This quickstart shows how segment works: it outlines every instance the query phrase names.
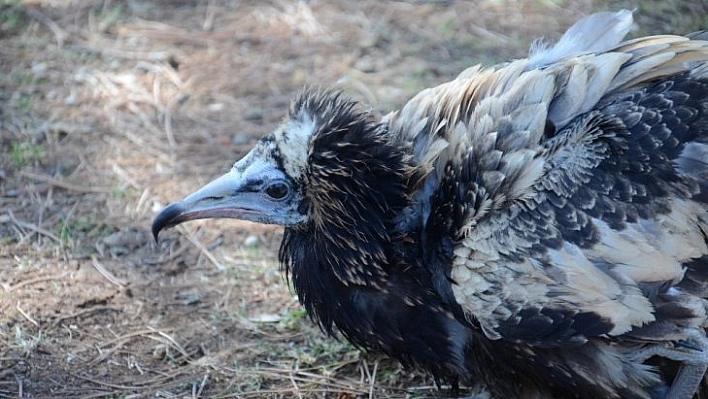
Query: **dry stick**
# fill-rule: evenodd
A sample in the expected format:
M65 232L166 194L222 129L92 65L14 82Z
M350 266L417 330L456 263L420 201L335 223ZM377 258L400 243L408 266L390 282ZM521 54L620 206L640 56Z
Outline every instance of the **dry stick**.
M345 383L340 380L332 381L319 374L301 371L297 371L295 375L291 375L294 380L306 383L315 383L323 387L327 387L331 389L352 390L362 391L361 387L360 389L355 387L363 385L356 382ZM281 377L286 374L292 374L292 370L288 370L269 368L264 368L257 371L252 371L246 372L243 374L266 375L274 378L277 377Z
M106 359L112 354L119 349L129 341L127 339L119 342L111 348L105 351L101 351L99 346L97 349L99 352L99 356L95 358L91 361L86 364L90 367L92 367L96 365Z
M150 189L148 188L144 188L135 206L135 210L134 211L136 215L141 215L145 213L140 211L141 210L146 202L150 196Z
M109 193L112 191L110 188L100 187L86 187L73 184L54 179L47 176L24 171L19 172L19 174L24 177L34 180L49 184L53 186L65 189L71 191L75 191L81 193Z
M80 379L91 382L95 384L112 388L128 390L134 390L141 389L141 387L137 386L130 386L114 384L109 383L105 381L101 381L93 379L89 377L83 376L78 374L74 374L73 376Z
M196 394L193 393L193 397L196 399L200 397L205 386L208 380L208 378L209 374L205 374L203 377Z
M126 170L122 168L116 163L112 161L111 167L113 172L135 189L138 190L143 189L140 185L135 179L130 176Z
M26 313L20 308L19 300L16 306L16 310L22 315L29 321L36 326L39 327L39 323L33 319Z
M120 287L124 287L124 286L128 285L128 282L118 278L100 264L95 256L92 256L92 264L96 270L106 278L110 282Z
M54 190L52 186L50 186L50 188L47 192L47 194L39 209L37 218L38 220L37 225L42 227L44 211L45 210L53 195ZM38 241L40 246L41 247L43 243L41 237L42 236L40 236Z
M183 226L179 226L178 229L207 259L215 265L218 270L222 270L223 266L219 263L215 256L199 241L192 236Z
M59 317L53 322L54 325L58 325L63 321L69 319L75 318L82 315L93 312L107 310L120 311L121 309L117 307L104 305L100 305L89 308L70 314Z
M205 16L204 20L202 24L202 30L206 31L210 31L213 29L215 17L217 12L216 8L211 0L209 0L206 5L206 9Z
M61 48L63 45L64 41L68 35L64 30L59 27L59 25L38 10L33 8L28 8L26 12L29 16L38 21L44 25L53 32L56 38L58 47Z
M335 365L331 365L327 368L332 372L334 372L339 370L342 368L355 363L358 363L358 360L350 359L352 360L344 360L340 361Z
M294 378L292 373L288 373L288 375L289 379L293 386L297 394L299 399L303 399L302 393L301 393L299 388Z
M108 389L103 388L105 389L102 391L100 389L102 388L93 388L95 389L99 389L99 391L91 394L85 395L80 396L81 399L89 399L100 398L111 397L111 396L107 394Z
M8 210L8 215L10 219L17 227L31 230L36 233L41 234L50 238L54 240L61 245L62 243L61 239L57 236L51 232L47 230L37 226L34 224L17 220L12 212Z
M368 370L368 363L365 359L361 359L361 360L358 366L358 369L360 373L360 377L359 382L361 384L365 383L365 382L370 375L370 374Z
M152 70L154 75L153 84L153 91L152 91L154 106L162 113L164 120L164 128L170 148L174 149L176 147L176 143L171 127L172 118L171 107L172 100L167 104L163 104L161 100L161 93L160 88L162 82L160 78L159 72L162 72L169 77L169 73L165 73L167 68L160 68L155 66L147 69ZM178 78L177 82L173 81L172 83L180 89L182 85Z
M182 346L181 344L180 344L169 335L161 331L153 331L155 332L166 339L184 356L185 360L189 361L191 357ZM154 339L153 337L147 336L147 338ZM162 340L157 340L160 341Z
M185 372L179 370L173 373L165 373L155 369L150 371L161 375L154 378L147 380L140 381L136 381L136 384L143 386L151 386L175 379L180 375L185 374Z
M171 148L176 148L177 146L172 129L172 110L171 105L168 104L165 108L164 113L164 128L167 140Z
M72 218L76 209L79 204L79 202L75 202L71 207L64 217L60 231L69 231L68 225ZM65 246L63 242L60 242L61 247L64 248ZM67 239L67 243L69 243L69 239Z
M377 376L377 371L379 364L379 360L376 360L375 362L373 371L371 376L370 377L369 399L373 399L376 378Z
M88 394L83 393L87 389L63 387L64 389L54 394L58 395L63 395L63 397L73 397L83 399L90 399L99 398L114 397L108 394L113 393L110 388L106 387L95 387L89 388L95 392ZM55 380L51 379L50 380L57 385L61 384ZM133 396L127 396L130 397L136 397L135 395Z
M227 396L221 396L222 399L231 398L236 398L240 399L245 398L252 398L275 397L286 397L289 391L282 389L259 389L255 391L250 391L240 392L232 394L228 394ZM322 392L323 394L327 393L319 389L306 389L305 392L310 393L317 393Z
M138 135L131 132L132 127L128 126L129 124L124 121L114 121L119 128L122 137L141 147L147 155L151 156L168 164L172 162L172 159L162 151L154 149L155 145L154 143L149 143ZM106 138L106 141L110 143L116 143L119 141ZM148 125L139 125L144 128L148 128Z
M168 51L133 51L117 49L99 45L95 45L83 40L78 40L73 41L74 45L72 47L77 49L100 54L104 56L133 60L143 60L147 59L153 61L167 61L171 55Z
M269 395L276 395L272 397L284 397L291 392L285 389L257 389L259 390L240 392L236 393L225 396L220 396L220 398L249 398L253 397L256 398L271 397ZM309 388L305 389L301 389L303 393L308 393L312 394L317 393L327 394L327 391L325 389L317 388ZM340 397L350 397L345 394ZM356 394L360 394L357 391Z
M154 334L155 330L153 328L148 330L142 330L121 336L113 339L97 346L97 348L100 352L100 356L99 356L87 364L91 366L95 365L104 360L114 352L119 349L129 341L129 339L138 336L146 336L149 338L154 339L148 334ZM115 343L115 345L102 353L100 348Z
M14 285L7 287L7 291L13 291L28 285L34 284L40 282L57 279L63 276L61 273L56 275L52 275L42 276L22 281Z
M167 258L161 259L155 261L147 260L146 258L145 263L148 264L161 264L168 263L174 260L183 253L189 248L191 248L187 245L182 245L174 251L172 251L172 247L170 247L170 250L169 255Z
M107 341L99 345L99 347L104 347L130 338L149 335L150 334L154 334L156 331L152 328L149 329L141 330L126 334L115 338L109 341Z

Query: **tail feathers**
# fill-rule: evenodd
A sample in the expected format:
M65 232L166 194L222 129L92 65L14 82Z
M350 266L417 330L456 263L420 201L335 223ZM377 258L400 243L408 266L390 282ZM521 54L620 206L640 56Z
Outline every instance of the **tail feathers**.
M604 52L617 45L629 31L633 23L632 12L628 10L622 10L618 12L602 12L593 14L580 20L569 29L554 46L548 47L542 42L535 42L531 49L528 69L534 69L549 65L562 59L571 57L586 53L599 53Z
M612 50L614 52L620 52L632 55L632 59L625 64L615 78L608 91L620 92L643 84L691 70L708 61L708 42L700 40L690 40L686 37L665 35L666 36L656 36L631 40Z
M700 40L707 41L708 39L708 31L698 31L686 35L686 37L692 40Z

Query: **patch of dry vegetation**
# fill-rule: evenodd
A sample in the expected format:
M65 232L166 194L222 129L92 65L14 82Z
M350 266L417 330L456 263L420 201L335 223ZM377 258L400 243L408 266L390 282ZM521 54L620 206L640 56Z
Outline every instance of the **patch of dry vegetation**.
M634 6L627 3L489 0L473 2L283 1L112 1L6 0L0 3L0 336L0 397L300 397L304 398L417 397L446 395L432 387L431 378L322 335L306 318L278 270L276 257L281 231L274 227L227 221L191 223L166 234L158 247L151 241L148 230L152 216L163 204L181 197L225 170L262 134L272 129L283 115L292 94L306 85L336 86L382 112L393 109L422 88L448 80L470 64L491 63L525 55L531 37L555 37L575 19L594 10ZM685 15L658 15L648 0L638 5L639 22L656 21L657 32L686 32L706 26L706 5L678 3Z

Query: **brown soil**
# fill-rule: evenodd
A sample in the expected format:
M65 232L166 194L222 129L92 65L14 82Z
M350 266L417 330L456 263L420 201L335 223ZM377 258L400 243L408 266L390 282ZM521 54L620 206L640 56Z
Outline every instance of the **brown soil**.
M396 108L419 89L448 80L474 63L490 64L525 55L531 38L545 35L552 40L576 18L598 9L636 7L628 2L512 1L438 2L320 1L118 1L0 0L0 359L0 397L119 397L123 398L268 397L340 398L445 396L425 374L400 368L394 361L364 353L324 335L306 318L279 270L276 258L281 232L280 228L226 220L190 223L165 233L157 246L148 231L155 212L223 172L263 134L276 127L294 93L309 85L333 86L383 112ZM707 5L682 1L664 13L665 2L645 2L637 10L639 23L656 31L686 33L706 26Z

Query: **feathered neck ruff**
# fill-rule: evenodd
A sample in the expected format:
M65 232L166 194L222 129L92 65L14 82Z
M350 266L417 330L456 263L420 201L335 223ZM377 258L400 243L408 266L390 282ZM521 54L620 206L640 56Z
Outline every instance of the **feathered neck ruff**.
M317 319L325 330L331 332L332 312L342 312L333 304L346 299L341 291L351 288L385 288L392 255L396 216L410 202L407 191L410 169L410 157L392 139L385 125L377 124L371 114L361 111L354 102L344 100L337 93L308 91L295 102L290 111L290 118L312 118L315 128L310 141L308 158L303 175L303 184L311 217L307 225L287 229L280 250L280 261L292 279L297 294L310 315Z

